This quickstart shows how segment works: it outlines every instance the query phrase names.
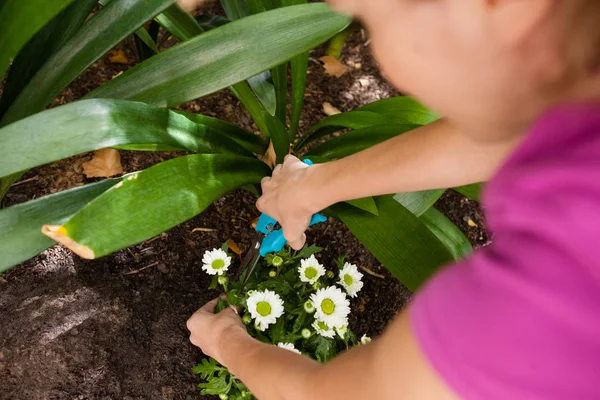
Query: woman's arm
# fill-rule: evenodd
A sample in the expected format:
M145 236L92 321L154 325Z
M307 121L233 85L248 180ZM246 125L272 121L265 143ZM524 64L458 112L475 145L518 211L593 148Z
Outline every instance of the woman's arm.
M315 165L309 168L294 157L288 156L285 163L274 170L272 178L266 178L263 182L263 195L257 203L257 207L280 222L290 245L298 250L304 243L303 235L312 214L341 201L377 195L452 187L488 180L511 151L517 145L519 137L501 142L485 143L476 142L459 131L446 120L442 120L411 131L348 157L328 163Z
M398 400L405 399L416 400L425 399L448 400L456 398L426 362L411 331L406 313L399 315L382 336L370 344L357 347L342 354L330 362L322 365L308 358L272 345L262 343L250 337L236 315L230 309L214 315L214 302L195 313L188 323L192 342L229 368L230 372L242 380L259 400L391 399Z

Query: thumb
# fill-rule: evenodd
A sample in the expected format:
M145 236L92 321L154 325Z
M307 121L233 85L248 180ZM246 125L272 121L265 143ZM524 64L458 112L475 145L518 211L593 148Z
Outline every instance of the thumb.
M303 247L306 241L306 234L302 233L300 236L292 240L288 240L289 245L295 250L301 250Z

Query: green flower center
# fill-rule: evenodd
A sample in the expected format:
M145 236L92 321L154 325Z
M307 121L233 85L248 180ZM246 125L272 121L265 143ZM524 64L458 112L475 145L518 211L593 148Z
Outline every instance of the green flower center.
M332 300L327 298L322 301L321 306L322 311L327 315L332 315L335 310L335 304Z
M281 266L283 262L283 259L279 256L275 256L272 261L272 264L275 266Z
M305 277L309 279L313 279L317 276L318 272L314 267L307 267L305 271Z
M258 303L256 308L258 313L263 316L267 316L271 314L271 311L272 309L269 303L264 301Z
M329 329L329 328L324 322L320 321L318 321L317 324L320 329L324 331L328 331Z
M217 259L212 262L211 267L216 270L218 270L224 267L225 265L225 264L224 260L220 259Z
M351 286L353 283L353 279L351 275L349 274L345 274L343 279L345 284L348 286Z

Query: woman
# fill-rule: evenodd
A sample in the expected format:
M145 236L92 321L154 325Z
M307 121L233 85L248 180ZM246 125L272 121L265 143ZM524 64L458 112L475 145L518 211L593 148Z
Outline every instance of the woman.
M334 0L332 6L361 20L370 31L374 52L387 77L403 92L412 95L447 118L393 139L345 159L309 167L290 155L262 184L264 195L256 202L259 209L280 221L291 247L301 248L310 215L339 201L376 195L456 186L488 180L483 201L495 242L465 261L448 266L430 280L379 339L345 353L323 366L305 357L251 339L237 315L231 309L214 315L214 300L195 313L188 322L192 342L231 370L260 400L281 399L578 399L600 399L600 118L600 0Z

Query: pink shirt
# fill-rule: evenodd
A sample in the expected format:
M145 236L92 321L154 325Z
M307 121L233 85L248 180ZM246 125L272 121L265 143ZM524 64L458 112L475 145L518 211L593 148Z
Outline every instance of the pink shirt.
M506 400L583 400L600 399L600 104L563 106L548 113L538 121L520 147L487 186L484 198L489 230L493 233L493 244L476 252L470 259L443 269L417 294L409 309L412 325L422 350L433 367L454 392L465 399Z

